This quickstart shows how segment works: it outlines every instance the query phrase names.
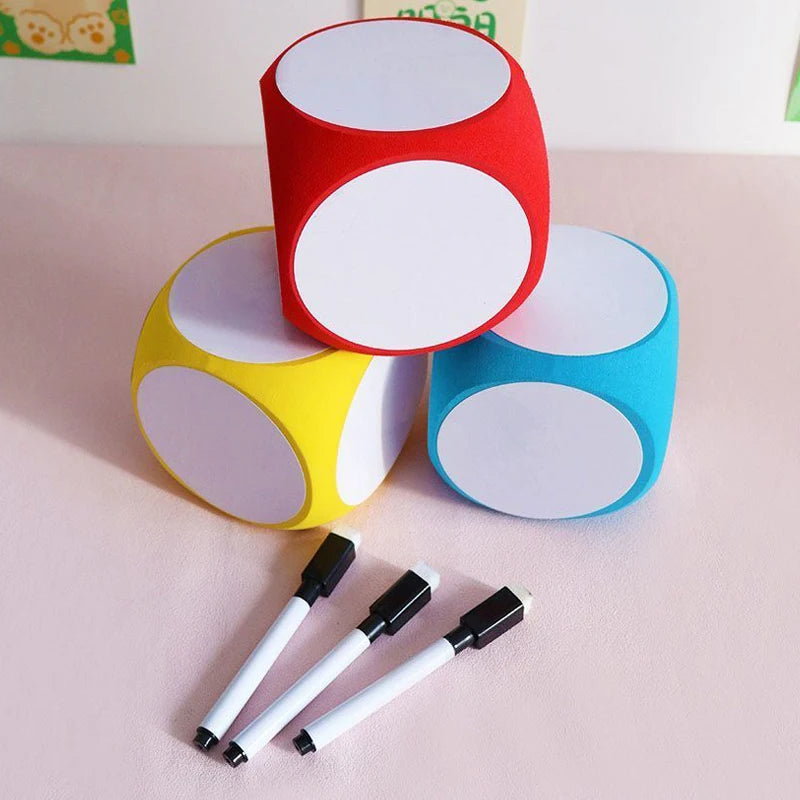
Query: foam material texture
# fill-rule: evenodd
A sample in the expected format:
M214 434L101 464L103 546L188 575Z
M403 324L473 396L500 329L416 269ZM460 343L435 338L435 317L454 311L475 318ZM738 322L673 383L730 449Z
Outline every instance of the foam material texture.
M331 345L361 352L400 354L441 348L470 339L501 321L529 295L542 272L549 228L549 187L546 148L537 109L522 69L510 56L476 32L444 22L403 19L380 24L402 31L411 26L443 26L456 37L476 38L482 45L492 47L505 60L510 74L508 86L500 99L485 110L460 122L422 130L368 131L320 121L292 105L279 90L276 75L283 58L310 40L306 37L279 56L261 80L284 313L298 328ZM406 161L449 161L481 171L503 185L514 196L524 212L530 231L528 264L519 283L500 310L489 306L480 325L466 318L459 334L445 342L432 335L427 342L407 342L411 346L388 348L377 342L356 342L317 319L305 303L295 276L295 262L301 235L312 214L329 196L353 179L379 167ZM441 69L451 84L449 92L468 91L475 84L477 69L468 70L462 62L448 62L445 51ZM409 192L403 205L395 209L396 225L412 239L421 235L419 224L403 228L405 219L429 191L428 183L420 181L416 197ZM423 230L430 239L440 227L448 239L462 222L449 216L449 208L440 208ZM322 249L312 270L333 280L337 278L328 252ZM372 20L344 24L353 28L348 35L378 23ZM309 73L323 75L328 65L306 64ZM458 303L458 285L454 281L448 303ZM379 320L385 297L374 303L375 318ZM490 241L491 219L484 217L485 238ZM487 259L485 270L492 275L497 260ZM481 208L482 198L480 191L472 197L475 208ZM382 284L381 293L390 291L391 282ZM401 271L394 279L398 285L405 279ZM389 194L383 200L389 209L393 200ZM358 307L358 314L369 314L370 308ZM391 99L390 87L386 87L387 101ZM423 83L414 89L422 94ZM346 97L346 87L337 89Z
M428 446L431 460L443 479L459 492L466 494L448 475L438 454L437 440L441 426L451 410L468 397L490 387L523 381L544 382L573 387L596 395L614 406L627 417L640 438L642 450L642 468L632 487L619 499L591 512L597 514L617 510L639 498L649 490L659 475L667 447L674 403L677 368L678 328L678 305L675 285L665 267L653 256L629 241L629 245L646 254L654 268L660 272L667 287L668 301L664 317L654 330L638 342L621 350L593 356L565 356L539 352L521 347L491 332L451 350L434 354L429 410Z

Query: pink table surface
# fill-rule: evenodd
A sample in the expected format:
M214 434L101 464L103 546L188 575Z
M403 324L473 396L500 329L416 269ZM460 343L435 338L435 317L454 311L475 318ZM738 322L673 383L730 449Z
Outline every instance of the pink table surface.
M227 519L192 499L163 473L138 435L129 399L128 376L139 325L157 290L183 258L220 233L269 221L264 155L259 149L213 149L2 147L0 159L0 798L350 798L797 798L800 794L800 322L800 159L557 153L552 157L554 220L604 228L641 242L669 264L678 283L682 315L682 348L674 434L660 483L639 505L605 518L547 524L510 518L467 504L439 482L425 455L423 415L387 484L346 520L365 531L365 549L336 596L320 604L238 721L236 731L363 616L374 593L420 557L443 571L443 585L428 609L398 637L380 642L253 761L235 771L190 747L193 729L297 583L298 572L323 532L273 533ZM492 587L514 580L527 584L537 597L531 621L485 651L466 654L318 755L299 759L290 746L294 731L452 626L460 613Z

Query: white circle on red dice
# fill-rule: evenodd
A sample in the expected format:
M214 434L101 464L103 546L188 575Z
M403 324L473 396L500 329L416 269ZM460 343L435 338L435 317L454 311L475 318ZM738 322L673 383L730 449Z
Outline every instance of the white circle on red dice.
M294 275L298 294L312 317L334 334L354 344L382 350L405 351L435 347L470 334L501 311L518 290L528 270L532 246L529 222L517 198L502 184L482 171L452 162L427 160L400 162L363 173L336 190L315 209L300 234L294 256Z
M232 386L206 373L184 367L171 366L158 368L145 375L137 390L137 410L145 433L157 454L178 479L210 504L239 518L262 524L275 524L289 520L303 508L306 495L306 484L303 470L292 446L278 427L256 404Z
M507 90L511 75L508 61L501 51L487 40L463 28L398 20L378 20L340 26L318 32L293 45L281 59L276 70L276 86L287 101L303 112L319 120L349 128L385 132L429 129L455 123L475 116L495 104Z
M533 294L512 314L492 329L495 333L513 343L531 350L562 355L595 355L620 350L641 340L654 330L665 315L668 301L668 290L663 276L650 257L628 242L605 232L575 226L555 225L551 227L543 274Z
M405 357L374 357L361 380L349 408L339 444L336 473L337 489L342 500L349 505L358 505L373 493L384 479L396 460L407 438L418 408L427 373L427 356L409 356Z
M198 348L219 357L247 363L279 363L297 360L325 351L326 346L298 330L284 319L281 308L274 230L236 235L211 246L193 257L177 274L169 293L169 312L173 323L181 334Z
M474 393L452 409L442 423L437 436L437 453L445 473L460 490L478 502L496 510L518 516L545 519L577 517L599 511L623 497L635 483L642 469L643 455L640 439L629 420L616 408L601 398L573 387L547 383L520 382L496 386Z

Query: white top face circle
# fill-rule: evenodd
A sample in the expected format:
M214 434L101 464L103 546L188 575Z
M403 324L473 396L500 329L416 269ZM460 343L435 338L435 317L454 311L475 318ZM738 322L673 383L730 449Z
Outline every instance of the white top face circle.
M319 32L294 45L280 60L276 72L277 89L291 104L312 117L345 127L376 131L412 131L443 126L473 117L493 105L503 96L510 82L510 67L504 55L488 41L460 28L401 20L380 20L340 26Z
M415 417L424 386L427 372L427 357L423 355L402 357L373 357L358 387L348 412L339 445L336 478L338 492L346 504L355 505L361 503L377 489L395 462L407 438Z
M638 342L655 329L666 313L668 301L668 290L663 276L651 259L630 244L612 235L591 229L564 225L551 226L544 272L533 294L513 313L493 329L499 336L528 349L560 355L592 355L617 351Z
M505 186L479 170L456 163L437 161L408 161L382 167L359 176L332 193L312 214L300 235L295 253L295 281L301 298L311 314L325 327L350 342L385 350L411 350L436 346L469 333L496 315L516 293L528 269L532 249L529 223L519 202Z
M271 419L247 397L229 385L205 373L184 367L163 367L146 374L137 389L137 408L145 433L160 457L175 475L195 493L217 508L242 519L263 524L277 524L289 520L302 509L306 494L304 473L292 446Z
M633 426L621 412L601 398L573 387L544 383L513 383L490 388L470 396L449 413L440 428L437 439L438 456L445 471L454 484L471 497L489 507L509 514L540 519L568 518L585 515L602 509L624 496L633 485L641 472L643 456L640 440Z
M326 350L325 346L296 329L282 317L274 231L259 231L236 236L221 242L202 252L189 261L177 275L171 288L168 303L171 320L182 335L200 349L222 358L251 363L280 363L304 358Z

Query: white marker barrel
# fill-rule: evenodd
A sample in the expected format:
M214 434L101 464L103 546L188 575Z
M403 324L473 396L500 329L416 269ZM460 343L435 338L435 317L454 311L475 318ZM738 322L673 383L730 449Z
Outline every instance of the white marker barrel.
M333 346L360 352L397 355L443 348L474 337L505 317L529 295L541 275L548 235L549 191L546 149L536 106L521 67L505 51L483 35L457 24L404 18L350 22L312 33L286 49L261 80L284 312L298 328Z
M231 741L223 756L232 767L237 767L251 758L379 637L384 634L392 636L405 626L430 600L439 583L439 574L421 561L413 568L407 571L370 606L370 613L355 630L347 636L256 719Z
M443 637L329 712L308 725L303 729L312 742L315 750L319 750L412 687L453 658L456 653L454 647Z
M296 592L197 729L194 744L206 751L217 744L268 672L319 597L329 597L354 561L362 537L357 531L338 525L325 538L301 573L301 583Z
M209 712L201 723L201 727L213 733L218 739L222 738L296 631L310 610L308 603L301 598L293 596Z
M361 630L356 629L352 631L256 719L235 737L235 741L249 757L261 749L314 699L360 655L370 646L370 640Z

